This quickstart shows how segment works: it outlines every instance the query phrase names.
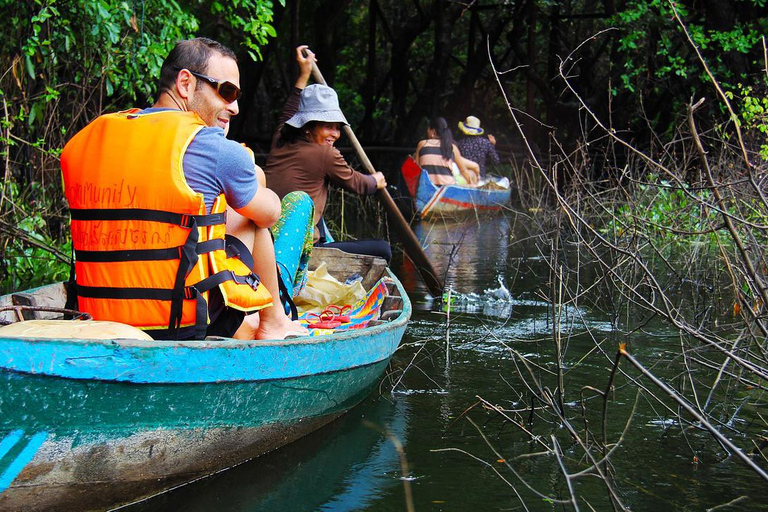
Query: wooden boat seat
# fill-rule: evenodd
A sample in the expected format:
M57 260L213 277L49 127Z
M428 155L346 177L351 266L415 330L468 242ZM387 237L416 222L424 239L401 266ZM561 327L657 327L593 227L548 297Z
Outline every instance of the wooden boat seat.
M312 258L309 263L308 270L316 270L320 263L325 262L329 273L343 283L348 278L356 274L363 277L362 284L366 290L370 289L384 274L387 267L386 261L377 257L352 254L344 252L334 248L314 248Z

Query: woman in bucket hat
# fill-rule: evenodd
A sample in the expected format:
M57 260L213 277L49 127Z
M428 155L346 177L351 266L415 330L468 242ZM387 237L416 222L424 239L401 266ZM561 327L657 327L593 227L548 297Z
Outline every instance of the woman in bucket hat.
M265 170L268 187L282 197L293 191L299 190L308 193L315 205L315 226L314 245L341 249L346 252L375 255L390 260L391 248L385 240L375 239L334 242L328 233L322 218L327 202L329 185L333 185L361 195L372 195L379 189L386 187L386 180L381 172L370 175L359 173L350 167L334 144L340 136L342 125L348 124L339 106L337 94L332 88L319 84L308 85L312 64L317 57L304 45L296 48L296 60L299 66L300 74L288 99L273 139Z
M472 185L478 181L478 170L475 164L463 158L453 140L451 132L446 121L443 117L435 117L430 122L427 129L427 139L419 142L413 157L417 164L428 173L430 179L435 185L464 184ZM458 167L458 172L455 172L454 166Z
M464 122L458 122L459 128L463 135L458 139L456 143L463 157L476 162L479 166L480 175L481 179L485 179L486 171L486 161L488 157L494 165L498 164L500 160L495 148L496 140L491 134L484 136L484 130L481 126L480 120L474 116L468 116Z

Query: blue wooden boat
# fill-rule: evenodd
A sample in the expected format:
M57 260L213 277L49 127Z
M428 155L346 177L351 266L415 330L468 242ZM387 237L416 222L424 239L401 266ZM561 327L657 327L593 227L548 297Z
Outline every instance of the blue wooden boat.
M337 418L361 401L380 378L400 342L412 310L406 293L383 260L329 250L316 250L310 268L325 260L330 272L340 278L358 273L367 289L385 277L387 293L377 318L363 328L279 341L242 341L220 338L197 341L162 341L131 339L85 339L0 336L0 510L102 510L130 503L228 468L278 448ZM0 297L0 310L15 303L32 303L40 310L64 306L65 288L58 284ZM0 319L8 323L13 311L0 311ZM57 313L36 312L49 318Z
M414 201L414 206L418 217L424 219L437 215L450 216L465 213L484 211L488 212L497 211L509 204L511 197L511 187L504 188L496 185L494 179L490 178L485 186L479 187L471 187L459 185L447 185L437 186L431 182L426 171L420 169L412 158L408 157L403 166L402 171Z

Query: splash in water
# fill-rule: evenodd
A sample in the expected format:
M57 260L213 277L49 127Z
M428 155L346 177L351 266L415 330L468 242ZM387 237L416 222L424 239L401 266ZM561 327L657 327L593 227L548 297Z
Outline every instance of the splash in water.
M443 311L447 311L476 314L505 319L511 316L514 302L511 294L505 285L501 275L497 279L500 287L486 289L480 294L473 292L467 293L463 293L452 290L448 292L444 292L442 299L442 307Z

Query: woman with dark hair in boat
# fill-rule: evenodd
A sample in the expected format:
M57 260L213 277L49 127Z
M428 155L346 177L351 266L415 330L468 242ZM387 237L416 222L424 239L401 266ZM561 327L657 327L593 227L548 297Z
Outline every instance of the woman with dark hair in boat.
M315 225L314 246L333 247L349 253L372 255L391 260L391 247L386 240L376 239L354 240L336 242L331 238L323 219L330 184L360 195L372 195L379 189L386 188L386 180L381 172L368 175L360 173L350 167L334 144L341 134L342 125L348 124L339 106L337 94L332 88L319 84L307 85L311 74L312 65L317 57L303 44L296 49L296 60L299 66L300 74L286 103L275 134L265 168L267 186L282 198L292 191L304 191L313 199L315 207Z
M417 164L428 173L430 180L436 185L466 184L471 186L478 182L479 168L476 163L462 157L458 148L454 142L451 132L445 119L438 116L431 120L427 129L427 139L419 142L413 157ZM458 173L454 173L454 164L458 169ZM463 179L466 183L459 183Z

